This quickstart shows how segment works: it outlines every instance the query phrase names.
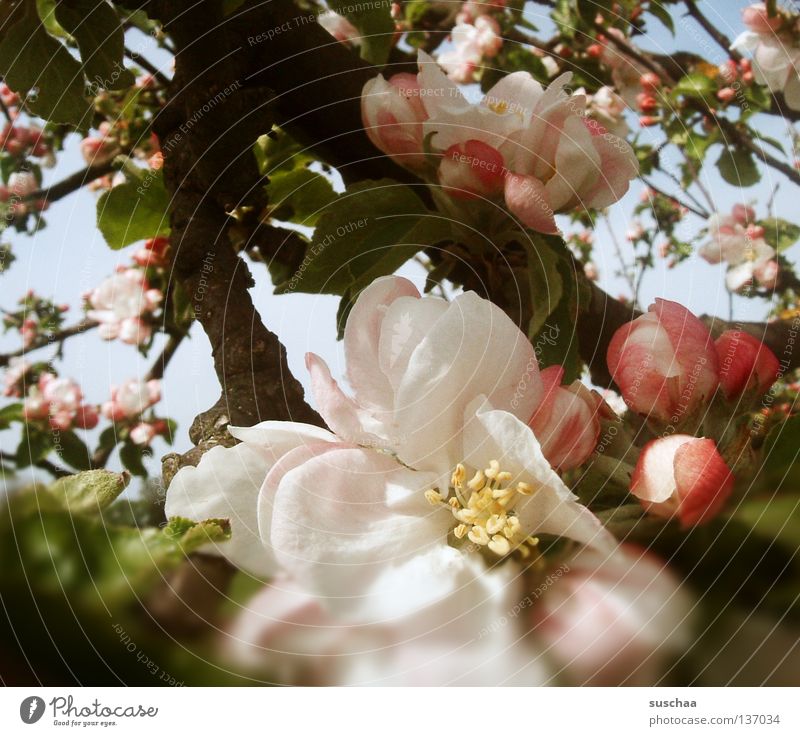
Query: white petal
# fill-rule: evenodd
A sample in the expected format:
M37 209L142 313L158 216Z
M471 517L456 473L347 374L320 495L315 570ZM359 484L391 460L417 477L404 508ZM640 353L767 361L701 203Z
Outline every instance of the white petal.
M256 503L259 490L274 460L270 449L241 444L230 448L216 447L205 453L197 467L185 466L175 475L168 489L164 511L168 518L178 516L197 521L213 518L228 518L231 526L231 539L214 545L212 551L228 559L232 564L260 577L267 577L275 573L277 566L273 557L263 545L258 530Z
M338 613L348 612L359 618L372 618L371 606L381 610L381 597L368 593L379 575L445 543L447 531L452 524L452 516L445 507L432 507L424 498L424 491L432 486L433 476L404 468L389 456L363 449L336 449L309 460L283 475L275 495L271 534L271 540L279 560L301 583L325 598L326 607ZM436 591L420 591L420 599L408 599L405 604L413 609L422 605L421 600Z
M542 394L537 360L532 346L525 336L505 313L495 305L470 291L457 297L414 350L396 397L397 436L404 440L397 453L411 467L447 474L461 458L461 434L466 406L478 396L486 396L493 405L511 411L527 421Z
M228 430L231 435L242 442L260 446L266 449L271 449L274 459L278 458L293 447L307 443L314 443L327 441L334 442L338 439L329 431L320 427L304 423L270 420L248 427L229 426Z
M530 428L510 413L491 409L488 404L477 401L467 410L473 413L467 424L464 434L465 463L475 468L487 468L491 460L497 460L502 469L512 473L513 482L522 481L529 483L536 490L514 508L526 534L546 533L569 538L602 550L615 549L616 542L591 512L579 503L544 457L539 443Z
M363 405L390 408L392 404L393 392L386 376L380 369L379 348L383 322L388 308L400 297L419 299L419 292L411 282L403 278L390 276L377 279L360 294L347 319L344 337L344 345L347 367L347 378L354 391L357 400Z

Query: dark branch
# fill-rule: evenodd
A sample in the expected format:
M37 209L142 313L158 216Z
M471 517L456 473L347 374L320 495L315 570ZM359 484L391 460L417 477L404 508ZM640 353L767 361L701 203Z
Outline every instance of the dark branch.
M728 56L736 61L740 61L743 58L739 52L730 48L732 41L723 33L702 13L693 0L684 0L689 15L694 18L697 22L714 40L723 50Z
M86 319L74 325L44 337L36 339L31 345L9 353L4 354L0 354L0 367L5 367L12 358L23 356L33 351L50 346L54 344L59 344L71 337L85 332L98 326L98 322Z
M85 185L112 172L115 168L110 161L104 164L89 166L48 187L35 191L25 198L27 201L43 200L54 202L76 191Z

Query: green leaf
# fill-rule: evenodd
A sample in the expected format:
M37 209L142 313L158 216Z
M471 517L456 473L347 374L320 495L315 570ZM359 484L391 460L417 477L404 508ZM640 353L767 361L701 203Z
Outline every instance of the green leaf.
M346 17L356 28L361 33L360 48L360 56L369 63L381 67L386 61L391 50L395 27L394 21L391 17L391 5L387 3L360 3L349 0L331 0L327 3L332 10Z
M776 424L770 431L765 440L762 448L763 460L761 476L766 487L775 490L782 487L789 487L793 490L800 490L800 440L800 416L796 415L783 422Z
M120 21L115 9L105 0L61 0L56 7L55 13L59 24L74 37L78 45L84 72L93 90L120 90L131 86L135 80L134 75L123 66L124 34Z
M449 239L451 226L447 219L428 212L423 203L411 188L388 179L359 182L337 198L320 217L306 256L294 276L275 290L279 293L294 292L344 294L350 289L355 294L377 277L393 273L422 248Z
M307 226L314 226L329 204L337 198L330 181L325 177L306 168L300 168L292 171L282 171L271 176L267 191L269 199L270 216L279 220L288 221Z
M69 124L82 130L87 129L91 107L89 101L84 95L84 80L81 65L61 43L47 33L37 14L35 3L21 3L12 9L2 28L4 32L0 38L0 72L9 86L22 95L27 95L31 90L35 90L35 95L28 96L27 103L32 112L51 122Z
M216 543L228 540L231 536L229 519L210 519L200 522L196 522L180 517L172 517L162 531L165 535L180 545L186 555L199 549L208 543Z
M271 133L259 136L253 148L260 174L270 176L279 171L290 171L302 167L314 160L308 152L308 148L302 145L284 131L280 129L274 129Z
M532 315L528 329L529 338L534 340L544 326L547 319L555 310L564 295L564 284L558 267L560 259L558 254L544 238L537 237L534 242L527 241L528 265L528 274ZM520 243L527 237L521 234Z
M148 474L146 467L144 466L142 449L138 446L130 442L127 442L121 445L119 453L120 455L120 460L125 468L134 475L145 478Z
M168 215L169 195L164 185L162 172L151 169L139 169L130 165L126 170L128 181L112 188L100 197L97 204L97 224L109 247L116 250L138 241L158 236L169 234L169 224Z
M683 96L699 98L714 97L716 90L716 82L707 75L700 73L691 73L681 78L675 86L672 93L677 96Z
M723 179L730 184L744 187L756 184L761 177L758 167L751 153L743 149L736 147L723 149L722 153L716 164Z
M94 469L59 479L48 488L49 492L61 502L66 510L75 513L97 512L110 505L122 492L128 484L130 477L126 472L121 474L103 469Z
M60 431L56 436L54 433L54 447L59 457L71 466L79 470L89 470L92 466L91 453L85 443L72 431Z
M661 3L660 0L656 0L648 4L647 9L648 12L659 20L670 32L674 37L675 33L675 29L674 22L670 13Z
M759 500L748 500L738 505L732 515L735 520L746 524L757 534L770 539L775 539L785 544L790 549L800 549L800 496L794 494L790 495L774 495L771 499Z
M800 225L788 221L784 219L775 217L766 219L756 223L764 228L764 240L778 252L784 251L796 243L800 237Z
M33 425L27 424L23 427L22 437L16 451L15 462L17 468L23 468L35 465L40 461L46 458L53 448L52 438L49 432L44 431Z
M23 404L19 402L16 402L5 406L0 409L0 429L7 429L13 421L21 421L23 414Z

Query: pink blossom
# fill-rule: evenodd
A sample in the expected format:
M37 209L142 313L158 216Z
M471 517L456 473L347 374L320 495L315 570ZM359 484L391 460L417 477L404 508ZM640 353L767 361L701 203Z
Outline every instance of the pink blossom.
M502 155L494 148L478 140L468 140L463 143L453 145L445 152L439 167L439 178L442 185L451 196L458 198L491 197L496 196L502 192L504 177L504 163Z
M542 370L540 375L544 388L544 396L529 422L546 458L555 469L564 470L576 467L584 463L596 447L600 432L599 405L601 400L578 380L567 386L560 385L565 370L560 366L555 365Z
M81 141L80 147L81 153L87 165L96 166L100 166L109 162L120 152L119 144L116 139L109 137L88 136Z
M748 27L750 31L760 34L770 34L781 26L783 18L779 15L770 18L765 3L756 3L747 7L742 10L742 20Z
M87 429L95 427L99 418L94 407L83 404L83 395L79 385L72 379L60 378L50 373L43 373L40 377L37 385L31 388L25 400L23 409L26 420L37 420L48 419L51 426L56 429L69 430L73 425Z
M135 252L132 257L133 261L139 266L144 267L164 267L167 263L166 253L169 247L169 239L165 237L156 237L146 241L143 247Z
M473 81L474 74L484 58L492 58L497 55L502 47L503 43L499 25L495 19L487 15L480 15L475 19L474 24L464 23L458 23L452 33L452 47L440 53L437 60L453 81L459 83L467 83Z
M780 372L780 363L772 351L765 345L754 337L739 330L726 330L715 342L720 368L720 385L726 397L731 398L751 390L760 396L766 392L778 377Z
M718 385L718 358L710 333L703 323L682 305L658 298L646 313L618 329L610 343L607 356L609 370L628 406L635 411L665 424L677 424L694 416L712 396Z
M642 450L631 480L631 493L641 500L644 507L652 514L665 518L677 516L682 526L686 527L707 522L718 514L732 492L734 481L733 473L718 452L716 444L712 439L698 438L682 433L653 439Z
M156 423L141 422L130 429L129 437L134 444L141 446L149 446L154 438L159 435L159 425Z
M420 88L416 75L401 73L393 76L387 81L381 74L367 82L362 91L361 105L362 119L368 136L375 146L391 157L398 163L408 168L414 169L424 164L422 123L428 116L421 98Z
M531 621L535 635L546 647L547 654L555 659L572 684L595 686L627 685L643 686L659 684L666 662L692 642L687 620L693 608L693 601L679 586L679 582L660 559L626 544L609 557L588 548L549 572L545 582L549 584L532 609Z
M21 396L20 385L26 375L30 370L32 366L23 358L14 357L9 360L8 366L4 374L3 379L4 386L3 395L10 397L17 397Z
M138 379L131 379L118 386L112 387L110 400L102 405L102 412L105 417L113 421L136 418L142 414L145 410L159 401L161 397L160 384L158 380L145 381Z
M129 344L141 344L149 339L153 329L141 318L157 310L163 298L161 291L157 289L151 289L143 272L133 268L127 268L119 271L105 280L89 294L88 301L91 308L87 313L88 317L100 323L99 333L102 338L108 340L118 338Z

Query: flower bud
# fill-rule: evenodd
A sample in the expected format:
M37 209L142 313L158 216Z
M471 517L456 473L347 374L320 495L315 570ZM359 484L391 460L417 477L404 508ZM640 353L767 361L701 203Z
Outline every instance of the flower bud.
M482 196L493 196L503 190L504 159L497 149L478 140L468 140L464 143L452 145L445 153L439 167L439 178L441 183L452 197L469 199Z
M733 473L718 452L716 444L712 439L696 438L682 433L658 438L650 442L643 448L632 476L631 493L636 496L650 513L665 518L677 517L684 528L706 522L718 514L732 492L734 481Z
M782 18L778 15L770 18L765 3L756 3L747 7L742 10L742 19L744 23L752 32L762 34L771 34L781 26L782 22Z
M731 398L738 396L752 389L759 395L763 395L778 377L780 370L779 361L770 349L754 337L738 330L727 330L715 342L720 368L719 378L721 387L726 397Z
M584 463L596 446L600 432L600 423L598 412L601 400L578 380L565 387L560 385L564 372L563 367L555 365L541 371L540 375L545 389L543 398L529 422L546 458L555 469L564 470L576 467Z
M648 312L618 329L610 343L607 356L609 370L628 406L635 411L666 424L677 424L692 417L713 394L718 384L718 362L717 353L710 334L703 323L682 305L658 298Z

